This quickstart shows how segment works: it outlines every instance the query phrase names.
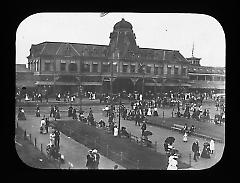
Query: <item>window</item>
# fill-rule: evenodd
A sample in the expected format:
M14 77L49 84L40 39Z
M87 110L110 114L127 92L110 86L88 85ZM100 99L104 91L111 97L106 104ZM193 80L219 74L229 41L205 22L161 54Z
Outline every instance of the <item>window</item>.
M195 75L189 75L189 79L192 80L197 80L197 76Z
M92 68L92 72L98 72L98 63L93 63Z
M167 74L170 75L171 75L171 66L168 66L167 69Z
M199 75L198 78L199 81L204 81L205 79L205 75Z
M122 68L122 72L125 73L127 73L128 67L128 65L127 64L123 64Z
M50 62L45 62L45 71L50 71Z
M68 67L70 72L76 72L77 70L77 64L75 63L70 63Z
M208 81L212 81L212 76L208 75L206 75L206 80Z
M147 65L146 68L146 73L150 74L151 72L151 66Z
M90 63L86 62L83 63L81 69L82 67L81 71L82 69L82 72L90 72Z
M130 71L131 73L135 73L135 65L130 65Z
M102 71L103 73L107 73L110 72L110 63L108 62L103 62L102 67Z
M159 73L158 68L159 70L159 67L155 65L154 68L154 75L158 75Z
M113 62L113 72L116 73L118 68L118 66L117 62Z
M160 73L158 74L164 74L163 66L160 66L160 70L159 71Z
M215 81L220 81L220 76L215 76L214 82Z
M186 68L182 68L182 75L186 75Z
M60 63L60 71L66 71L66 63Z
M178 75L178 68L176 67L174 67L174 75Z
M223 76L221 76L221 81L225 81L225 77Z

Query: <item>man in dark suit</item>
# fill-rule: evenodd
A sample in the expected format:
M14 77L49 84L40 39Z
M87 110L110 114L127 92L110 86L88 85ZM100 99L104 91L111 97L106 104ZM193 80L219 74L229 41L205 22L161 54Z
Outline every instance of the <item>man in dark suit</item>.
M194 154L193 160L194 159L197 163L197 158L199 155L199 144L197 139L192 145L192 150Z
M146 129L146 122L144 120L141 128L142 132L142 136L143 134Z
M92 152L92 150L87 151L90 152L87 154L87 158L86 167L89 169L94 169L94 156Z
M59 130L55 130L55 139L54 143L55 141L55 146L59 148L60 138L60 134Z

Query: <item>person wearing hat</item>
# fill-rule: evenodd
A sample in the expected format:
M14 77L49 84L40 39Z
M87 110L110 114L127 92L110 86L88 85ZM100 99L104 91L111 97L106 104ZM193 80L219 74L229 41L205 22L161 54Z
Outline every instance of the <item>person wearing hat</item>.
M113 170L118 170L118 165L114 165Z
M93 165L94 163L94 156L91 149L88 151L87 158L86 167L89 169L94 169Z
M93 169L98 169L99 162L100 158L100 156L97 150L96 149L92 150L92 152L94 157L93 164Z
M143 135L143 134L147 127L146 126L146 122L144 120L141 128L142 132L142 137Z
M183 136L183 142L187 142L188 141L187 137L187 133L185 132Z
M214 141L215 140L211 139L210 144L210 151L212 155L215 149Z
M197 158L199 155L199 143L197 139L196 140L192 145L192 150L194 154L193 160L194 159L197 163Z
M177 164L178 166L177 158L179 158L175 155L173 155L169 157L168 165L167 170L178 170Z

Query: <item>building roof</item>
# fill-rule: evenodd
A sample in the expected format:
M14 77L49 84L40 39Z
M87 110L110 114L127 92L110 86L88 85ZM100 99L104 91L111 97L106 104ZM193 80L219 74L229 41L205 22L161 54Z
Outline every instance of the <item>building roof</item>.
M37 45L32 45L30 52L31 50L31 52L29 56L30 58L31 56L36 57L42 55L61 56L61 55L64 56L68 55L71 56L96 56L105 57L107 53L107 50L108 46L106 45L87 44L77 43L57 42L56 42L44 42Z
M130 23L124 20L126 19L122 18L122 20L118 22L114 25L114 29L116 30L117 29L123 29L121 28L126 29L132 29L132 27L131 23Z
M108 45L85 44L81 43L77 43L57 42L44 42L37 45L32 45L31 50L32 53L29 56L37 57L41 55L60 56L67 56L65 55L74 56L87 56L106 57L108 56L110 51ZM134 52L136 53L128 52L128 53L127 57L131 57L135 54L136 54L146 59L159 60L166 60L187 62L187 61L181 54L178 50L157 49L147 48L139 48Z
M134 33L132 30L132 25L124 19L121 20L114 25L114 29L112 33L110 33L110 41L109 45L104 45L88 44L78 43L56 42L44 42L36 45L32 45L30 51L30 55L26 58L35 58L42 55L49 56L81 56L104 57L114 57L126 59L133 59L143 58L146 60L153 60L160 61L158 60L165 61L163 60L177 62L179 61L183 63L188 63L188 61L176 50L153 49L149 48L139 48L136 43L136 38Z

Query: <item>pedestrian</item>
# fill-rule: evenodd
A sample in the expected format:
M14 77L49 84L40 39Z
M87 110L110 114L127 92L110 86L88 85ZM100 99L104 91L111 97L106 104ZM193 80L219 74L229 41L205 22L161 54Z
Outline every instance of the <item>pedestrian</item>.
M50 113L50 117L52 117L53 116L54 118L54 107L55 106L51 105Z
M45 134L46 132L45 128L46 124L45 118L43 117L40 122L40 134Z
M118 170L118 165L114 165L113 170Z
M45 118L46 125L45 126L46 133L48 133L49 123L50 123L49 118Z
M212 155L215 149L215 144L213 139L211 139L210 144L210 151Z
M52 133L51 132L49 138L50 136L50 143L49 141L50 146L54 145L55 143L55 130L53 130Z
M195 140L197 141L193 142L192 146L192 150L194 154L193 160L194 159L197 163L197 158L199 155L199 143L197 139Z
M118 129L116 125L114 127L114 137L117 137L118 135Z
M55 141L55 146L59 148L60 138L60 131L58 130L56 130L54 131L55 135L55 140L54 143Z
M183 142L187 142L188 141L187 137L187 133L185 132L183 136Z
M36 117L40 117L40 108L37 103L36 112Z
M146 129L146 122L144 120L143 123L141 127L142 133L142 137L143 135L143 134Z
M95 148L92 152L94 156L93 167L93 169L98 169L99 164L100 156L97 150Z
M178 169L177 165L178 167L177 156L174 155L169 157L167 170L178 170Z
M94 169L94 156L92 152L92 150L89 150L87 155L87 159L86 166L88 169Z

